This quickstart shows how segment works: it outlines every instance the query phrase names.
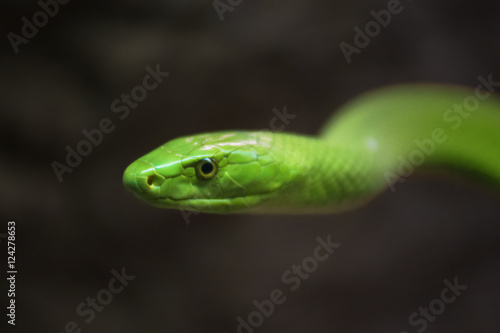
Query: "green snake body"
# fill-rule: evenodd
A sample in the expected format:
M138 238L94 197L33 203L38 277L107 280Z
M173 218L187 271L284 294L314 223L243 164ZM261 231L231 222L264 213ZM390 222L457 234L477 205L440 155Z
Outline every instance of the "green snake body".
M432 85L402 85L382 89L360 96L344 106L326 125L318 137L287 133L274 133L270 131L227 131L201 134L179 138L168 142L137 160L126 169L123 177L125 186L143 200L160 207L216 213L240 212L246 213L322 213L341 210L361 204L409 174L417 167L426 166L446 171L453 170L480 179L500 189L500 101L485 89L470 90L463 88Z

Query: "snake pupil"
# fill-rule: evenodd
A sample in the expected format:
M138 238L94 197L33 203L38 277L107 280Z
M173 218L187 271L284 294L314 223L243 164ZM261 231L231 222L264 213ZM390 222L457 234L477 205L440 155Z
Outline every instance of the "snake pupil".
M203 173L208 174L212 172L214 168L212 164L207 162L202 165L201 170Z

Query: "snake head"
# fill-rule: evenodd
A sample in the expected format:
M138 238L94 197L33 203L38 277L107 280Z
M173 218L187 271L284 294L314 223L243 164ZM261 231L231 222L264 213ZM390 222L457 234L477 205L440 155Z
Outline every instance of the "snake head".
M125 187L142 199L153 205L165 208L217 213L225 213L244 210L262 204L281 184L279 174L281 156L272 150L273 140L273 132L264 132L225 131L184 137L172 140L135 161L124 171L123 180Z

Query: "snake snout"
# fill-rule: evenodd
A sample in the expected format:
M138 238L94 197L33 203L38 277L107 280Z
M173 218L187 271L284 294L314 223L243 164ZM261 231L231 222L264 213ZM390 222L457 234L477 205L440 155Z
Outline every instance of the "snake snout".
M157 173L154 167L150 164L138 161L126 168L123 175L123 180L124 186L135 194L141 197L155 198L159 197L159 187L164 182L165 178Z
M137 194L141 193L141 192L138 185L136 181L136 178L135 167L131 166L127 167L123 175L123 181L125 188Z

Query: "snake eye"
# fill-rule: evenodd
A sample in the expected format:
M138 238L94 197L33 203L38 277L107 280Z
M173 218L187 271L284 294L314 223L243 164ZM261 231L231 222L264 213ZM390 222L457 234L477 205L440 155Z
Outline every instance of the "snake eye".
M218 166L216 160L212 158L204 158L197 163L195 167L196 174L199 179L207 180L212 178L217 174L218 170Z

